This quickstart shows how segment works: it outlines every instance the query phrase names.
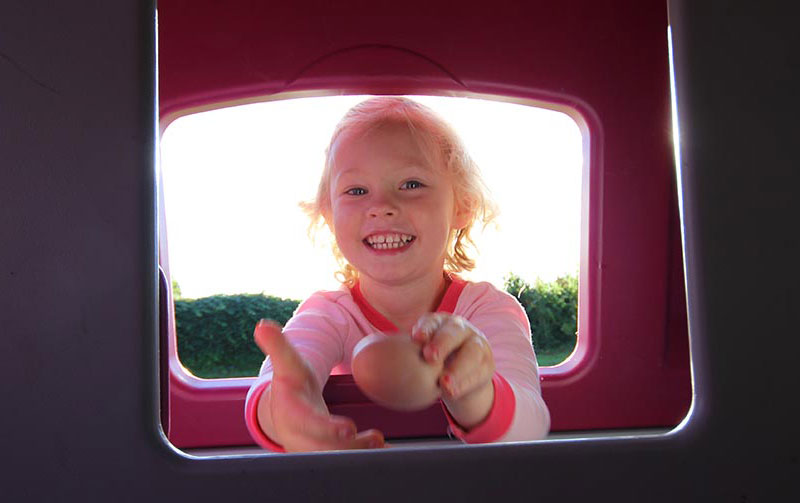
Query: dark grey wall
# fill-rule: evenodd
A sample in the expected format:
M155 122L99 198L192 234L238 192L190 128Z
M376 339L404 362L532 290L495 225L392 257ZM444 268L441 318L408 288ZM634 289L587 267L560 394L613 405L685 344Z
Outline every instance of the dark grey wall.
M155 326L156 296L153 178L154 124L154 18L152 4L133 0L106 2L5 2L0 17L0 310L2 497L8 501L90 500L151 501L179 498L195 502L239 499L370 500L492 499L503 496L574 500L691 501L790 501L798 499L798 389L798 330L792 313L798 301L797 183L798 37L790 12L740 0L723 2L671 1L678 66L678 91L683 139L683 187L689 304L697 401L687 427L669 436L645 439L600 439L446 449L196 461L180 458L159 441L156 424Z

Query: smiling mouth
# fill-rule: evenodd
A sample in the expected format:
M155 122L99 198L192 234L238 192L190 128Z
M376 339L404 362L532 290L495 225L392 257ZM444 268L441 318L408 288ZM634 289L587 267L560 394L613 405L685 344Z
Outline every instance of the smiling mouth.
M375 234L369 236L363 240L365 244L373 249L380 250L396 249L406 247L417 238L411 235L394 233L396 234Z

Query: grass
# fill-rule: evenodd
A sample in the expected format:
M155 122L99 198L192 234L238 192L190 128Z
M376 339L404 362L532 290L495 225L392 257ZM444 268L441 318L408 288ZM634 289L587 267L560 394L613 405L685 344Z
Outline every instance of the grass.
M553 348L549 348L545 350L537 350L536 353L538 363L540 367L557 365L565 360L570 355L574 348L574 344L569 344Z
M209 379L230 378L253 377L258 375L260 365L253 367L244 368L231 366L218 366L208 365L201 367L193 367L185 362L181 363L195 376L201 378Z

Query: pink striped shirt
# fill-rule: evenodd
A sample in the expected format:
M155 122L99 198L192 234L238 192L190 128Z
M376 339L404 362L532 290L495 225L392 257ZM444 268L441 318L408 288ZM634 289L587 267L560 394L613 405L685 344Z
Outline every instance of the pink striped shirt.
M485 335L492 349L496 370L493 379L495 398L488 417L480 424L468 431L462 430L444 409L453 434L467 443L478 443L542 439L548 434L550 422L549 411L541 396L537 362L531 342L529 321L522 307L514 297L486 282L472 283L453 276L437 311L451 313L465 318ZM301 304L284 328L284 333L310 365L322 390L330 373L349 374L353 349L360 339L373 333L396 331L396 327L369 304L356 286L352 289L317 292ZM249 431L256 442L267 449L281 451L281 447L266 436L259 426L257 415L258 400L273 378L270 359L266 358L257 379L248 392L245 410L245 419Z

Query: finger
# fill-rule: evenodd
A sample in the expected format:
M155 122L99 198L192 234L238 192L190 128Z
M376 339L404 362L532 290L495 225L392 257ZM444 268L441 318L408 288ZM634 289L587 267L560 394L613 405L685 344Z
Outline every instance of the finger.
M385 445L385 440L383 435L378 429L370 429L357 434L353 440L347 443L341 448L350 449L370 449L383 448Z
M270 357L275 374L282 377L293 378L304 378L308 375L307 371L307 367L303 359L282 332L280 325L270 320L260 320L255 327L254 336L255 342L265 355L271 356Z
M325 411L319 410L295 393L287 393L280 402L280 407L273 409L273 422L286 450L297 451L326 450L335 448L353 441L356 435L356 428L354 422L348 418L341 416L331 416Z
M359 433L352 438L343 440L333 439L307 439L302 450L307 451L349 450L364 449L371 449L384 448L386 444L382 433L375 429L371 429Z
M412 329L411 334L412 339L423 343L427 343L431 337L446 319L446 316L441 313L427 313L419 318L417 322Z
M477 333L477 330L472 327L467 321L458 316L450 316L438 327L428 343L423 348L423 356L430 362L436 362L444 360L460 347L467 338Z
M445 396L450 399L456 399L468 394L484 385L492 378L495 370L494 361L488 341L479 336L474 336L467 339L448 364L440 379L439 383Z
M278 419L288 429L293 433L319 438L334 437L349 439L356 435L356 428L354 422L345 416L331 415L320 396L316 399L308 395L308 390L290 384L283 380L273 380L271 387L273 420Z
M273 353L276 346L276 342L273 339L282 333L282 327L277 323L271 320L261 319L256 325L254 332L254 340L256 344L266 356Z
M288 418L295 427L293 434L307 438L324 445L335 445L344 442L350 441L356 436L356 427L353 421L349 418L338 416L331 416L314 411L306 415L305 417L296 415Z
M350 423L352 430L348 435L343 435L336 429L325 434L314 436L307 435L299 439L298 443L304 451L342 450L365 449L382 448L386 444L383 435L379 430L373 429L368 430L355 434L355 427L350 419L344 418L338 418L345 420ZM336 420L332 416L332 422Z

